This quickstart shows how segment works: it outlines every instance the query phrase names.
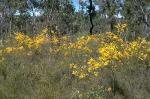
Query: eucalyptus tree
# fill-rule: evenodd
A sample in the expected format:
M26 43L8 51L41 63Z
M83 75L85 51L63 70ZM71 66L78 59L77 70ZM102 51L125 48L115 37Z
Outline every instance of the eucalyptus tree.
M145 35L142 33L147 32L150 30L150 23L149 25L150 21L150 1L148 0L125 0L124 2L123 11L122 9L122 14L127 21L129 25L129 29L132 34L132 35L134 38L138 36L139 35Z

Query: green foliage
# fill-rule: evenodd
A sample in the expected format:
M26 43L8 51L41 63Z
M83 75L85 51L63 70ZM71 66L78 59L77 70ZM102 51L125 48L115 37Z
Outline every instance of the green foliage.
M86 99L104 99L105 94L104 96L105 93L104 91L105 89L101 86L97 86L97 88L89 91L87 95L88 98Z
M1 0L0 3L0 74L0 99L149 99L150 87L150 51L149 44L150 14L149 12L150 0L91 0L93 5L91 7L88 0L79 0L79 9L77 10L70 0ZM89 14L91 14L92 22L94 27L92 33L95 35L88 35L91 26ZM115 27L117 22L126 24L125 28L119 27L116 30ZM95 66L96 70L89 72L91 68L89 69L90 65ZM36 33L46 26L45 32ZM18 37L12 33L20 30ZM120 52L122 55L120 60L117 60L119 54L116 52ZM97 63L103 59L104 63ZM144 37L144 39L136 39L140 37ZM116 32L114 34L106 31ZM123 53L122 51L127 51L127 53ZM71 63L72 68L69 67ZM117 68L111 68L117 66Z

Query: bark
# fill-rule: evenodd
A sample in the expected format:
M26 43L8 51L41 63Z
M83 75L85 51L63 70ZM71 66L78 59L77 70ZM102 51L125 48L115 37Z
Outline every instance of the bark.
M94 24L93 23L93 18L92 14L93 14L92 10L93 4L92 5L92 0L89 0L90 4L89 13L91 26L90 31L91 36L93 33Z

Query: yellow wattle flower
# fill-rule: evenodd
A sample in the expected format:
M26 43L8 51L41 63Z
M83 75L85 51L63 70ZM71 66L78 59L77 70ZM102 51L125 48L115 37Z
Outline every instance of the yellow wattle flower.
M17 32L19 33L15 33L15 38L18 43L23 43L25 39L25 35L21 32Z
M48 28L47 27L43 29L42 32L43 33L47 33L48 32Z
M16 49L12 47L8 47L5 49L6 53L10 54L11 53Z
M94 76L97 77L99 73L98 72L94 72Z

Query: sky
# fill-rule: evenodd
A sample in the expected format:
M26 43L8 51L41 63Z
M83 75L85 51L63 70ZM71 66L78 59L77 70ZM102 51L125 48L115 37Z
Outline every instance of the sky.
M75 9L75 11L79 11L80 7L79 2L79 0L72 0L72 3ZM34 12L36 16L38 16L42 14L40 12L35 10ZM97 5L95 5L96 10L99 10L99 6ZM20 14L18 13L20 12L16 12L16 15ZM34 13L30 12L31 15L34 15L32 14ZM85 1L87 0L82 0ZM122 1L124 0L120 0Z
M72 3L75 9L75 11L78 11L80 7L79 2L79 0L72 0ZM36 16L39 16L40 15L39 11L36 11L34 12ZM33 15L32 11L31 14L32 15ZM16 16L18 13L17 11Z
M72 0L72 3L76 11L78 11L80 7L79 2L79 0ZM41 15L39 11L35 11L37 10L35 8L34 11L35 16L40 16ZM19 15L19 14L18 10L15 14L15 15ZM30 11L31 17L33 15L32 11L31 13Z
M80 7L79 2L79 0L72 0L72 2L74 6L76 11L78 11ZM118 16L117 14L116 17L121 18L122 18L122 16L119 12ZM99 10L99 6L95 5L95 9L98 10ZM123 0L119 0L123 3L125 1ZM86 0L82 0L84 1Z
M72 0L72 2L74 6L76 11L78 11L80 7L79 6L79 0Z
M72 0L72 2L74 6L76 11L78 11L80 7L79 2L79 0ZM95 5L95 9L98 10L99 10L99 6L97 5ZM87 0L83 0L81 1L85 1Z

